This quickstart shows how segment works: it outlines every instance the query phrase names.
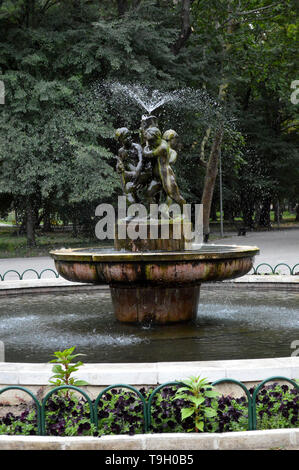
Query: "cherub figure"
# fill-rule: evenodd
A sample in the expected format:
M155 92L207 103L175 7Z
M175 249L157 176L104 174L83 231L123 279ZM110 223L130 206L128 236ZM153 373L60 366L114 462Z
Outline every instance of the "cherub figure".
M165 135L171 140L167 141L162 138L161 131L156 127L149 127L144 133L147 143L143 150L144 158L147 159L154 159L154 167L153 171L154 179L148 189L148 194L150 198L154 196L159 189L159 183L162 187L167 197L167 204L170 205L171 201L175 201L182 209L184 204L186 204L185 200L181 195L176 180L175 175L170 165L170 160L175 161L177 157L175 150L171 146L169 142L176 136L173 130Z
M171 129L170 129L166 131L165 131L162 137L168 144L169 146L169 152L170 154L169 159L169 163L172 164L176 162L177 158L177 150L176 152L178 145L177 140L178 136L177 132Z
M152 115L143 115L141 119L140 127L139 132L140 138L140 142L143 147L146 145L146 139L145 134L146 130L150 127L157 127L158 125L158 119L156 116Z
M133 142L131 132L125 127L116 130L115 135L118 141L122 146L118 152L116 170L120 175L124 195L125 195L129 204L138 202L138 197L137 193L138 187L138 180L140 176L142 167L142 146Z

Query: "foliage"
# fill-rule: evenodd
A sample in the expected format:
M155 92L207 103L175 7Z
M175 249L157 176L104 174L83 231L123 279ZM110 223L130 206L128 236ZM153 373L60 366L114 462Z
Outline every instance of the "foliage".
M143 432L143 407L141 401L134 392L127 390L110 389L105 395L103 395L98 405L98 410L99 428L103 434L127 434L132 435Z
M93 235L95 207L102 202L114 202L121 189L115 170L116 143L113 137L115 128L125 125L137 131L142 110L133 104L122 106L109 95L98 91L106 82L138 83L166 91L189 87L206 93L215 104L221 102L223 114L227 116L226 128L222 143L222 153L225 207L228 216L234 211L250 224L256 212L256 224L267 223L260 205L266 212L275 201L298 203L298 107L290 102L291 88L297 57L298 18L296 0L272 1L207 0L174 2L170 0L140 0L91 2L87 0L17 0L3 0L0 5L0 78L5 84L5 105L0 105L0 214L5 216L8 211L17 209L24 227L34 213L34 228L43 220L61 219L83 227ZM177 108L174 113L166 107L159 110L159 121L163 129L171 127L179 131L181 147L175 169L182 192L189 202L197 202L201 199L205 170L204 162L209 154L218 122L209 120L206 111L209 104L204 102L195 109ZM188 30L179 49L173 47L182 34L181 6L191 5L187 20ZM211 129L210 136L202 150L207 128ZM218 192L214 196L214 205L218 206ZM221 100L218 93L225 90Z
M77 397L74 393L69 396L64 396L60 394L55 394L47 400L46 411L46 431L48 435L65 436L73 436L98 435L93 424L90 421L90 411L87 403L84 399Z
M204 429L206 419L212 418L217 415L216 408L216 401L214 400L207 406L206 398L216 398L218 394L205 378L195 377L193 376L183 382L187 386L178 388L176 396L177 399L182 399L186 400L188 405L180 410L183 421L184 420L192 415L194 422L194 427L188 430L191 431L203 431Z
M78 371L79 367L83 365L83 361L78 361L74 364L73 361L76 357L84 355L79 353L77 354L73 354L75 347L72 347L63 351L58 351L54 353L55 359L51 360L50 363L55 363L51 371L55 374L50 378L55 380L48 380L55 387L63 385L69 385L78 386L88 385L87 381L76 379L70 376L75 372Z
M260 391L257 402L257 426L261 429L272 429L294 427L299 427L298 409L299 405L298 392L294 389L290 389L288 385L279 385L275 382L274 384L266 386Z
M75 394L70 397L57 395L51 396L46 403L46 426L47 434L56 436L91 435L97 436L111 434L126 434L133 435L143 432L143 408L139 397L133 391L113 388L103 395L98 405L98 432L90 422L90 413L88 404L84 398L78 398ZM298 417L299 397L297 389L274 383L262 388L258 394L256 403L257 417L257 429L298 428L299 424ZM191 429L195 430L196 412L187 417L183 411L195 403L189 400L195 396L187 393L189 389L182 392L188 398L179 398L178 388L173 386L165 386L155 396L152 403L152 411L151 432L157 433L170 432L187 432ZM213 392L211 397L205 396L205 401L199 404L204 410L214 410L209 417L205 415L203 432L221 432L244 431L248 429L248 409L247 398L243 396L236 398L232 396L215 396ZM0 434L21 434L34 435L37 431L37 419L34 404L22 410L21 414L15 415L10 412L0 419ZM154 388L143 388L139 390L147 400ZM201 394L208 393L208 388L203 388ZM249 390L253 394L254 388Z

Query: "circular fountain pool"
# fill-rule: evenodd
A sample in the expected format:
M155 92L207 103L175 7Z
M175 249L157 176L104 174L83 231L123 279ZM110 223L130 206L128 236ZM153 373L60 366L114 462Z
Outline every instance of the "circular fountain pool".
M164 326L143 327L120 323L114 318L113 308L109 291L102 289L85 292L53 294L25 295L0 298L0 314L1 328L0 339L5 343L5 358L7 362L49 362L54 351L76 346L76 351L85 354L84 362L96 363L196 361L283 357L288 357L292 354L291 343L299 338L299 292L290 291L273 287L263 290L227 284L207 284L202 286L200 307L196 320L189 323Z

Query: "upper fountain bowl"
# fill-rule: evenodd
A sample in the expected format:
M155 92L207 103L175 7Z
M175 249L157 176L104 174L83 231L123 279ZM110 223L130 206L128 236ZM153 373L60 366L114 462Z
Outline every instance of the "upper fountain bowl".
M195 284L236 278L244 275L252 269L254 256L259 253L258 247L252 246L208 245L202 245L199 249L180 251L162 251L136 252L109 250L95 248L79 249L63 249L50 252L59 274L66 279L75 282L99 284L145 284L158 285Z

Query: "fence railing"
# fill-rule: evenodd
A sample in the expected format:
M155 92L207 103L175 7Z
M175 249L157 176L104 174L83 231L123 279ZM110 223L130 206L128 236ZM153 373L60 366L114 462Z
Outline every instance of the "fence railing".
M36 276L37 279L41 279L43 274L48 271L53 273L56 279L57 277L58 279L59 275L54 269L48 268L44 269L40 272L38 272L34 269L32 268L28 268L30 269L27 269L21 273L16 270L12 269L8 270L1 275L0 273L0 281L4 281L7 275L11 273L15 273L18 278L18 280L24 280L24 275L29 272L33 272Z
M273 266L267 263L261 263L257 266L252 268L252 270L249 274L257 275L258 274L269 274L271 275L284 274L280 272L277 269L283 267L287 268L289 275L299 275L299 262L292 267L285 263L279 263ZM12 273L15 274L18 280L24 280L24 276L26 273L33 272L37 279L41 279L45 272L52 272L56 279L60 277L58 273L53 269L49 268L44 269L40 272L39 272L32 268L30 268L20 273L19 271L12 269L7 270L4 274L0 274L0 281L4 281L7 275ZM262 266L267 267L267 271L261 271Z
M86 392L80 388L72 385L62 385L51 389L41 401L28 389L22 386L13 385L0 389L0 396L5 392L11 390L19 390L28 394L32 399L36 407L37 421L37 435L47 436L46 423L46 404L49 398L58 391L65 389L73 390L80 394L86 399L90 412L89 423L94 425L97 432L99 426L98 413L99 403L102 397L111 389L127 389L136 394L142 405L143 413L143 427L144 433L149 433L152 429L151 425L153 400L156 394L165 387L178 387L184 385L186 385L181 382L176 381L164 383L156 387L151 393L147 400L138 389L130 385L124 384L117 384L111 385L103 389L93 402ZM225 383L231 383L240 387L247 397L248 419L248 431L257 430L257 415L256 402L258 394L265 384L269 382L278 381L288 382L299 391L299 383L293 380L283 376L273 376L261 382L254 390L252 395L245 384L237 380L228 378L220 379L210 384L214 386Z
M270 269L270 274L282 274L277 271L278 268L283 266L287 268L289 272L289 275L298 275L299 273L299 263L296 264L292 267L290 266L286 263L279 263L274 266L274 267L267 263L260 263L257 267L253 267L253 271L252 274L269 274L269 272L260 272L260 267L265 266ZM297 268L298 272L295 272Z

